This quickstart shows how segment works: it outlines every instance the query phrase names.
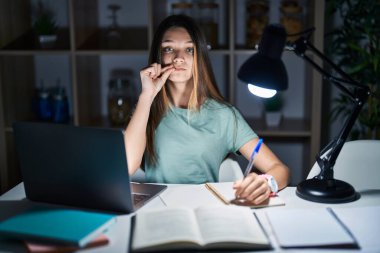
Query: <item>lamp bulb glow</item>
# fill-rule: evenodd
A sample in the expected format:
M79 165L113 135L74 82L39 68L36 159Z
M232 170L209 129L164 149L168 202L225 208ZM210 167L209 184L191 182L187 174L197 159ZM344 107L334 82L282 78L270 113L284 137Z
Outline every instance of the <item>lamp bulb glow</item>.
M248 84L248 90L253 94L260 97L266 98L270 98L274 96L277 92L276 90L263 88L258 86L252 85L254 84Z

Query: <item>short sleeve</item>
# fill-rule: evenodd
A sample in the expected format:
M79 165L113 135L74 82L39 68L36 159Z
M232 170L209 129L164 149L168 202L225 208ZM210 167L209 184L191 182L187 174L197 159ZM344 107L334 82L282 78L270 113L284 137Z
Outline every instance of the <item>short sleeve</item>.
M230 150L230 152L232 152L236 153L244 144L253 139L258 137L257 135L248 124L241 114L237 109L233 107L233 110L231 110L231 119L229 120L228 127L228 146Z

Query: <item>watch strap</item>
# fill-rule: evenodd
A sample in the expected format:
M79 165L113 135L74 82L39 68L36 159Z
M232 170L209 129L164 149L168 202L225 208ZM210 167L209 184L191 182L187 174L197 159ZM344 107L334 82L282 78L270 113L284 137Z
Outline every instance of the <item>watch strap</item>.
M268 185L271 191L271 195L269 196L275 196L277 194L278 190L278 186L276 181L274 177L268 174L261 174L258 176L260 176L266 179L268 183Z

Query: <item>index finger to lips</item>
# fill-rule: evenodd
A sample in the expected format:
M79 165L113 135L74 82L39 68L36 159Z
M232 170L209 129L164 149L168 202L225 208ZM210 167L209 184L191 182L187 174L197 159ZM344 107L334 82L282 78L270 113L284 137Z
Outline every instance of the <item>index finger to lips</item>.
M160 64L156 64L155 66L156 74L154 78L156 78L161 75L161 65Z
M169 69L174 67L171 63L170 65L166 65L168 66L163 67L161 71L163 72Z

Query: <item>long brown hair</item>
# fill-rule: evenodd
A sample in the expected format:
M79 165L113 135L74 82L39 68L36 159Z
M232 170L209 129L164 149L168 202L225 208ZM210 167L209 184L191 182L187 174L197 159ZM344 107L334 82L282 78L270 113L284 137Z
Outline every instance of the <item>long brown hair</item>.
M158 27L156 31L151 45L151 49L149 59L149 64L156 63L162 64L161 45L164 34L169 29L175 27L180 27L186 29L192 40L194 45L194 57L192 73L194 86L190 98L188 105L188 109L194 111L198 111L206 98L211 98L222 103L226 103L221 94L216 84L214 73L213 73L208 54L207 44L203 34L193 19L184 15L172 15L163 20ZM165 84L154 100L151 107L146 133L147 141L146 147L147 149L148 161L154 165L156 162L156 155L154 145L155 131L161 120L169 108L170 102L170 94Z

